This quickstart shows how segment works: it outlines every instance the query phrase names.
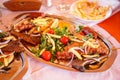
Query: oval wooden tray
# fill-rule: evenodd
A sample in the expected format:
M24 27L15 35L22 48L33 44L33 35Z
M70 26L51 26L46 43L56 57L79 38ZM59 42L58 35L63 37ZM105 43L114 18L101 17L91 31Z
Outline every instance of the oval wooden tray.
M108 61L105 61L103 65L99 68L94 70L86 70L83 72L101 72L106 70L110 68L114 61L117 55L117 54L116 50L113 50L114 47L109 41L102 37L103 36L98 33L99 38L101 38L101 39L106 45L107 47L108 45L109 51L109 56L107 60ZM42 62L46 64L61 68L66 70L75 71L79 71L71 67L68 67L53 63L46 61L41 58L38 57L31 52L27 47L28 45L26 47L26 43L22 43L24 47L27 52L28 55L32 57L36 60L40 62ZM45 16L48 16L60 19L66 20L73 23L75 22L68 20L70 19L67 19L64 17L54 15L50 15L48 14ZM30 14L31 16L32 12L28 13L30 12L26 13L24 13L19 15L16 17L15 18L17 19L23 15L26 14ZM37 13L39 13L38 11Z
M24 53L25 52L21 53L19 57L17 59L15 58L14 60L9 66L11 69L4 73L0 73L0 80L21 80L21 79L24 75L26 72L28 68L28 63L26 54Z

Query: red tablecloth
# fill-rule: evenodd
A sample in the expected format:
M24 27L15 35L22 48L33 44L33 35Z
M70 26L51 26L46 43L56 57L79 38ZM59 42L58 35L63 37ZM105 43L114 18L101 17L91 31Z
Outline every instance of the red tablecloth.
M99 26L103 28L107 31L120 42L120 10L119 12L112 16L108 19L103 22L98 24Z

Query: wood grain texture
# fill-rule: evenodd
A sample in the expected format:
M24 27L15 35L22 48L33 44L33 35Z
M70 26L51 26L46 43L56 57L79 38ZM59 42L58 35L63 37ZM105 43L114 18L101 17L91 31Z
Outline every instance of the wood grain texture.
M41 0L9 0L11 1L4 2L3 5L10 10L15 11L26 11L35 10L39 10L41 6Z
M21 53L21 57L17 58L19 59L14 59L14 60L9 66L11 69L5 73L0 73L0 80L21 80L21 79L24 75L26 72L28 68L28 64L27 57L25 53Z

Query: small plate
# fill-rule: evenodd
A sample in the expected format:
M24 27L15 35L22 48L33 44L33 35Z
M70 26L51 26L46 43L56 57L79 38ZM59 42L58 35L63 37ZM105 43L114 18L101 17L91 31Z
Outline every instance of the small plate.
M0 75L0 80L19 80L23 77L26 72L28 68L28 63L26 54L23 52L24 53L20 53L20 55L18 55L14 58L13 62L11 62L9 66L10 68L11 69L5 72L1 72Z
M2 50L5 51L5 49L8 50L9 53L9 50L11 50L13 48L14 45L19 45L20 46L19 42L17 41L17 43L14 44L14 43L12 43L13 45L12 46L10 42L11 42L16 40L14 40L15 38L9 34L9 32L4 32L4 31L0 30L0 33L3 32L3 34L1 34L1 38L0 39L1 39L1 43L0 46L4 46L4 47L2 47L0 49L1 51L0 54L2 57L1 57L1 60L4 60L4 63L3 63L4 65L7 64L7 62L9 62L9 64L7 66L1 67L1 69L0 69L0 80L20 80L24 75L26 72L28 68L28 61L27 61L27 57L22 46L18 48L21 48L19 50L21 49L21 51L17 53L13 53L12 55L15 56L12 59L4 59L8 57L9 58L9 56L6 57L3 57L3 56L6 56L6 54L4 54L4 52L2 52ZM6 40L6 41L2 42L2 39L3 37L2 36L5 36L6 33L8 34L7 37L4 37L4 40ZM9 47L6 48L3 48L7 46L4 46L4 45L8 45ZM11 46L13 47L11 48ZM7 55L9 55L8 53ZM10 41L10 42L7 42ZM10 46L9 43L10 43ZM17 47L14 47L17 48ZM6 39L8 39L6 40ZM7 41L7 40L9 40ZM17 52L15 51L15 52ZM23 51L22 51L23 50ZM7 51L6 51L7 52ZM6 62L5 62L6 61Z

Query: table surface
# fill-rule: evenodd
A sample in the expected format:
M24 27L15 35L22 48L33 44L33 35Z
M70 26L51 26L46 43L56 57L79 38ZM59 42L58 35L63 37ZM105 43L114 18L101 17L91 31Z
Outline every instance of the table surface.
M50 66L43 63L38 62L29 56L28 57L28 70L26 74L23 78L23 80L80 80L81 77L82 79L83 80L105 80L105 77L108 80L120 80L119 73L120 75L120 63L119 65L120 59L120 50L117 50L117 52L118 54L116 59L114 63L111 68L106 71L97 73L77 73L71 72L64 70L53 67ZM116 13L106 20L93 27L94 28L97 30L101 30L99 32L103 33L104 36L106 36L106 38L112 42L115 47L120 48L120 11ZM3 21L6 25L10 24L10 19L14 17L16 15L22 12L12 12L8 10L0 9L2 12L4 17L2 17ZM0 29L5 30L4 27L3 28L1 24L0 26ZM41 10L39 11L43 11L46 9ZM49 9L45 10L48 11L49 11ZM74 0L70 0L72 1Z

